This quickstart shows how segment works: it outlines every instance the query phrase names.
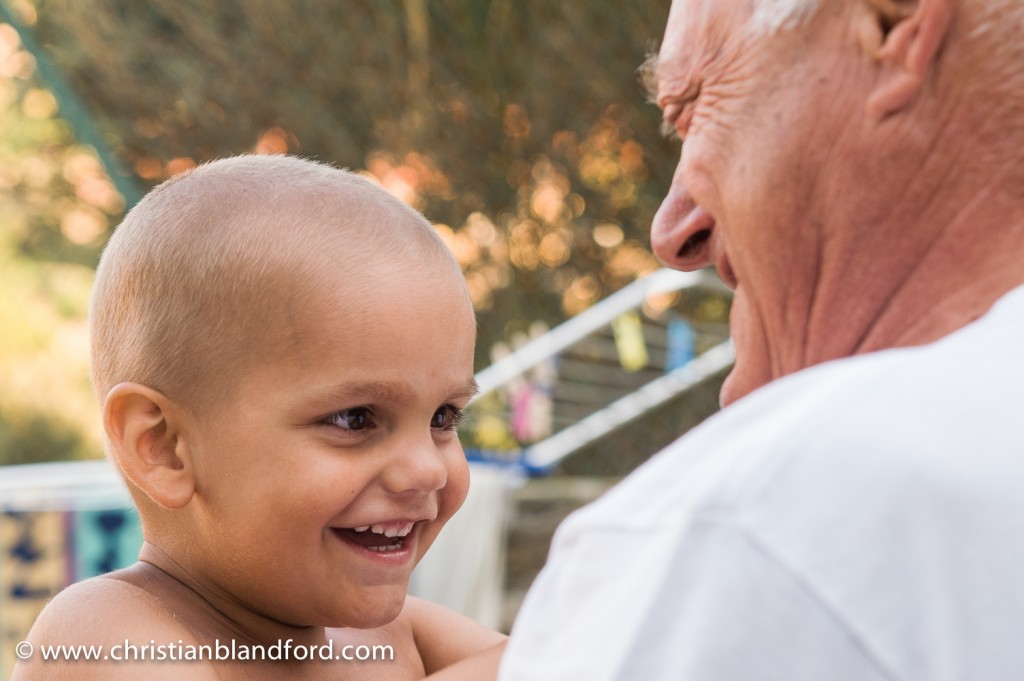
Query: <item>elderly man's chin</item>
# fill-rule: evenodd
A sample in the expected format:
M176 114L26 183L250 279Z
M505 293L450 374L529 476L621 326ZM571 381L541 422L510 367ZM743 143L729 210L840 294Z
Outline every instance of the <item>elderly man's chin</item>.
M751 313L750 306L741 286L735 292L730 315L730 332L736 355L734 368L725 379L719 397L721 406L726 407L769 382L773 379L767 340L760 331L762 327Z
M728 406L771 381L771 376L758 375L760 372L749 370L742 359L738 358L734 367L723 383L719 396L720 404L723 408Z

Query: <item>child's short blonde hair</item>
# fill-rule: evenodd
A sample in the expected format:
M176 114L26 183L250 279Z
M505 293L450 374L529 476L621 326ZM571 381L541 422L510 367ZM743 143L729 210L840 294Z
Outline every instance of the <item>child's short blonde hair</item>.
M289 338L288 316L302 301L304 285L316 286L315 273L324 263L344 269L367 261L414 255L419 261L441 266L459 276L458 267L429 223L421 215L368 179L323 164L288 156L240 156L206 164L162 183L132 209L106 246L98 268L90 312L93 384L101 402L113 386L126 381L147 385L196 410L226 395L243 359L252 362L270 359Z

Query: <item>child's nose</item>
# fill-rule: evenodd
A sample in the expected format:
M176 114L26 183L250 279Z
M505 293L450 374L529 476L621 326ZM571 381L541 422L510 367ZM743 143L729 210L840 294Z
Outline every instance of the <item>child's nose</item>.
M397 494L411 491L426 493L437 491L446 486L448 475L448 467L444 452L437 447L432 439L428 442L399 444L400 449L391 460L381 476L383 484L388 491Z

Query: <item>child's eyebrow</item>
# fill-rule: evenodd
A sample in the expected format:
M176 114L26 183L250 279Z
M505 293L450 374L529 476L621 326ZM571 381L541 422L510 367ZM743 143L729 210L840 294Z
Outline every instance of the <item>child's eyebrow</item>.
M402 403L412 401L415 391L410 383L402 381L366 381L362 382L347 383L335 386L330 389L329 393L332 398L348 400L355 399L371 401L394 402ZM476 380L471 377L468 381L455 385L447 391L447 399L455 400L472 398L479 390Z
M465 384L453 393L453 396L457 398L462 398L469 399L475 397L479 392L479 387L475 378L470 378L470 380Z

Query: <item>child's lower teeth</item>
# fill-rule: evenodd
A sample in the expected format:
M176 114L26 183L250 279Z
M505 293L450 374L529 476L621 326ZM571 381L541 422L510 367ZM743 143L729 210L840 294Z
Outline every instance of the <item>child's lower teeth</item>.
M365 547L369 550L379 552L384 552L393 551L397 550L403 546L403 542L398 542L398 543L382 546L371 546Z

